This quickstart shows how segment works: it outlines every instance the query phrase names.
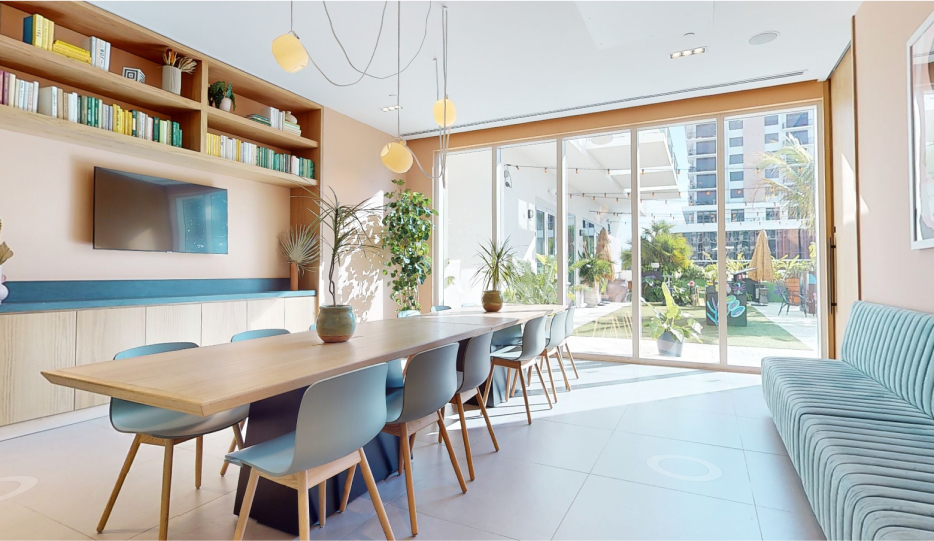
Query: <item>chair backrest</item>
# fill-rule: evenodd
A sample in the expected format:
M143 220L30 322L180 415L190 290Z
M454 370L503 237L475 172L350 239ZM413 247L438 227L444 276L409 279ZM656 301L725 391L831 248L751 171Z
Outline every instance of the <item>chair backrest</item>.
M379 364L323 380L313 384L305 392L300 406L296 425L294 453L290 467L284 475L314 468L345 456L361 448L379 434L385 424L386 418L385 384L387 369L386 364Z
M237 342L246 340L255 339L286 334L291 334L287 329L259 329L255 330L246 331L236 334L231 338L231 342Z
M515 325L507 328L495 331L492 338L492 347L498 348L518 345L522 339L522 325Z
M457 390L457 380L456 365L458 344L454 343L418 353L410 359L406 369L403 396L403 407L399 418L393 423L400 423L423 418L444 407L453 397Z
M122 351L115 355L114 360L118 360L168 352L194 348L198 348L197 344L189 342L171 342L167 343L161 343L141 346Z
M573 335L574 327L574 316L576 308L573 304L567 309L567 313L565 329L565 339Z
M406 310L398 312L397 317L397 318L401 318L410 317L421 315L421 312L417 310Z
M477 388L487 380L491 367L491 345L494 332L489 332L470 339L464 349L462 358L459 363L463 374L462 381L458 392Z
M566 320L568 313L567 309L555 314L552 318L549 334L546 341L546 347L551 348L556 347L564 341L566 330Z
M546 343L545 327L546 325L546 316L541 316L527 321L523 330L522 347L522 352L518 360L528 360L540 355L542 352Z
M479 304L475 303L462 303L462 307L466 308L475 307L479 306Z
M434 306L431 308L431 312L438 312L442 311L451 310L451 306L441 305L437 305L439 306Z

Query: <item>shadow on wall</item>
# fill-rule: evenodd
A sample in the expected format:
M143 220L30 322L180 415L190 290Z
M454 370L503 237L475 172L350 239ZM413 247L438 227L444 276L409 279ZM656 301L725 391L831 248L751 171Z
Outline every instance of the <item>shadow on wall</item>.
M358 322L384 318L384 305L387 293L382 273L384 257L382 251L376 252L368 250L357 252L342 261L337 286L337 299L339 303L352 306ZM380 241L383 226L374 216L368 222L367 233L377 246ZM323 268L323 276L322 290L325 294L324 302L330 303L331 299L327 293L327 272ZM375 205L382 203L383 194L381 191L378 196L369 201ZM331 260L328 252L326 262Z

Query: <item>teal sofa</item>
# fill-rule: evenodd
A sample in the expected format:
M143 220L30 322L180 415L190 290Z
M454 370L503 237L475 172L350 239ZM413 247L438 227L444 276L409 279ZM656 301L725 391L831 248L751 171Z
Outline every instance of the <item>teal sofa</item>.
M840 360L772 357L762 360L762 382L764 395L776 426L801 481L815 515L828 539L934 539L934 315L863 302L855 303L843 339Z

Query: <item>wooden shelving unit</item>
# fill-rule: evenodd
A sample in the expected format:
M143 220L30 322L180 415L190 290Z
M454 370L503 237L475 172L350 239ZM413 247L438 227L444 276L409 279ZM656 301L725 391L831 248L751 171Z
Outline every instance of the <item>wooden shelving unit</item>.
M0 128L138 157L280 186L316 186L318 181L208 155L206 141L207 133L222 134L311 160L315 163L317 178L319 170L321 122L320 106L312 101L243 72L85 2L0 1L0 69L12 72L24 80L38 80L41 86L56 85L68 92L73 91L101 98L107 104L115 103L179 122L183 131L183 149L0 105ZM56 23L56 38L79 46L84 37L95 36L111 43L111 64L109 72L21 42L22 19L32 14L40 14ZM161 56L166 47L199 61L195 74L183 76L182 95L161 90ZM293 112L302 128L301 136L266 126L244 118L251 113L261 113L266 105ZM231 114L208 105L207 89L210 83L220 80L232 83L239 108ZM137 67L146 73L146 84L122 78L123 66Z

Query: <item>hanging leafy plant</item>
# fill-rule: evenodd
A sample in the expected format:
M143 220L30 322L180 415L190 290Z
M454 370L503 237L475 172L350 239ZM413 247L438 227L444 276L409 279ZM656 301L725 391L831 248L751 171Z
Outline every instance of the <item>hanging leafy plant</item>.
M386 194L386 213L383 219L384 231L382 239L382 247L388 251L388 260L384 262L385 268L382 273L389 276L392 288L391 297L397 304L400 311L421 309L418 297L418 288L431 273L430 245L429 240L433 228L432 217L438 213L432 208L432 200L421 193L403 187L406 181L399 179L391 181L401 189Z

